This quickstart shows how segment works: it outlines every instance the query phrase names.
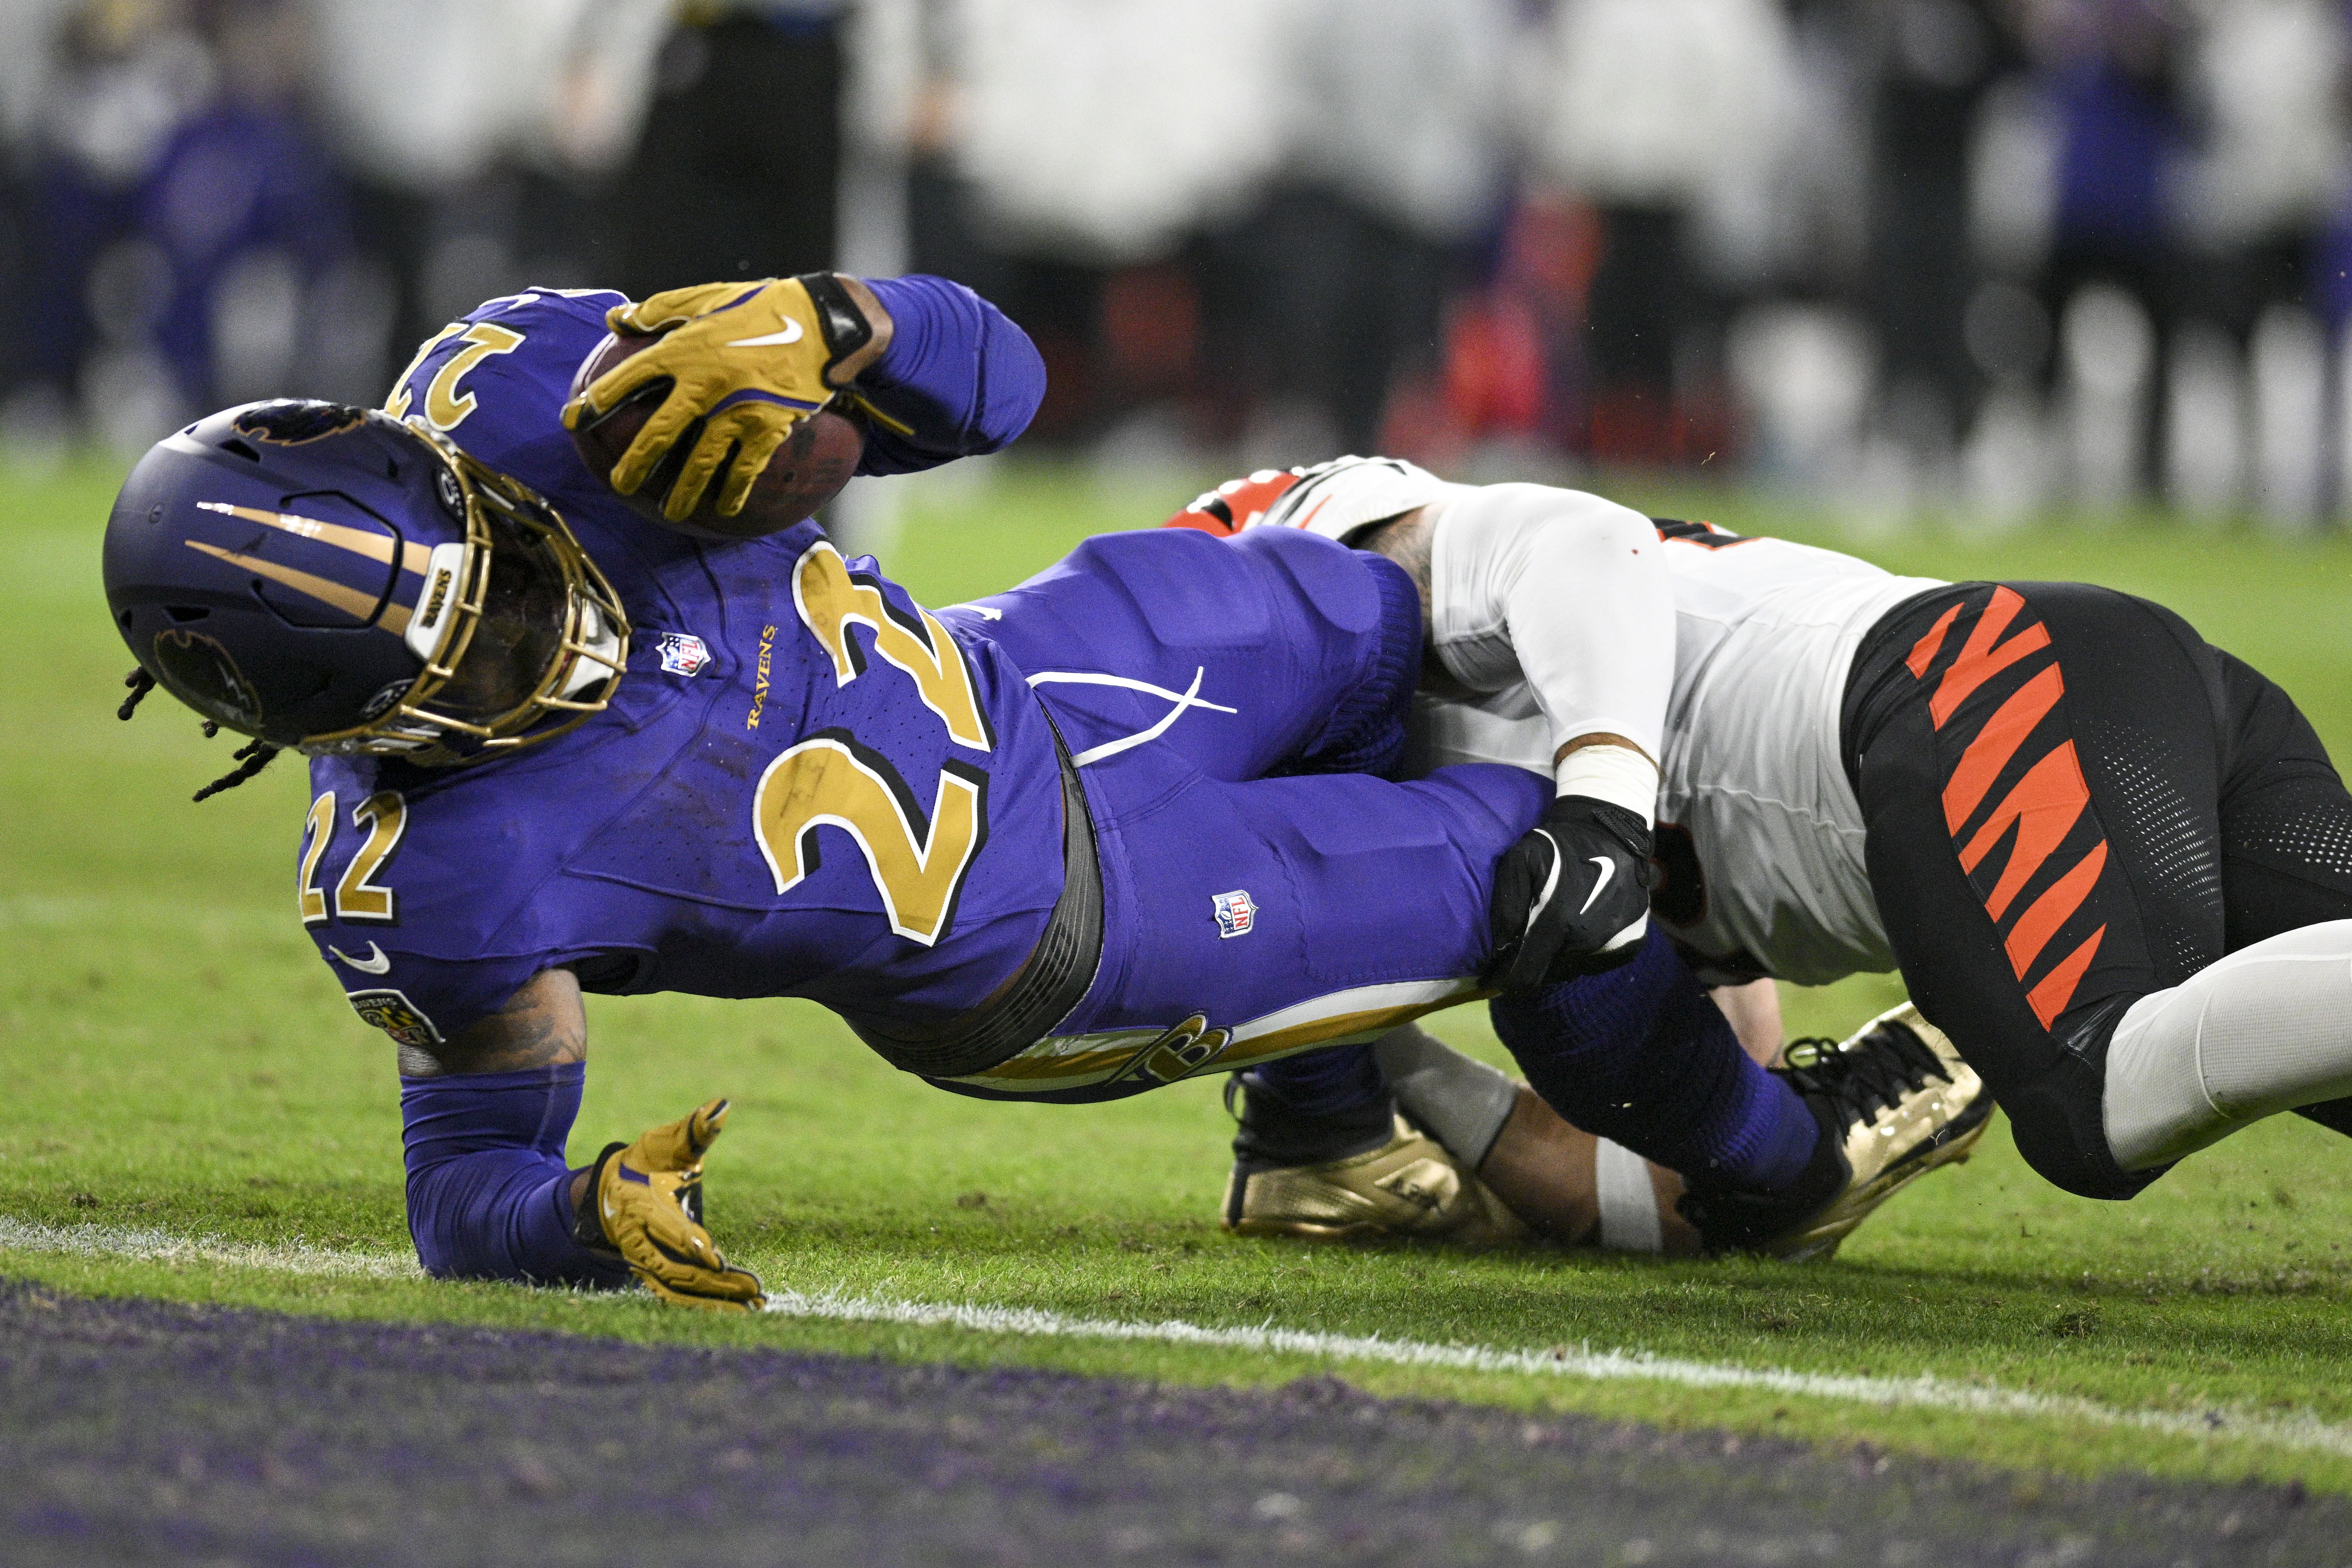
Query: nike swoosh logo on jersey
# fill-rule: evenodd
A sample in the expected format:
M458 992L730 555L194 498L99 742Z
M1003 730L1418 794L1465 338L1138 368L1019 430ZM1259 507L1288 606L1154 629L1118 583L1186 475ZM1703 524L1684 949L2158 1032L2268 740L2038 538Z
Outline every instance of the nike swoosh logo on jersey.
M388 973L393 962L373 940L369 945L370 956L364 959L352 957L330 944L328 951L337 960L358 972L373 975L381 975Z
M769 334L731 341L725 345L731 348L787 345L798 342L804 335L802 324L795 320L787 319L780 331Z
M1580 914L1589 911L1597 899L1613 878L1614 868L1613 862L1603 857L1590 857L1591 862L1600 868L1600 873L1593 887L1580 910Z

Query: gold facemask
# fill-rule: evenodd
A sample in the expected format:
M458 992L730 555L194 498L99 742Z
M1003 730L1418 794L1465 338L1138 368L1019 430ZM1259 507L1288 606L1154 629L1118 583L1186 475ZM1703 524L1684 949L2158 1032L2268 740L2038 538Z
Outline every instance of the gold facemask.
M436 612L421 599L417 613L441 622L435 647L415 679L389 692L384 710L360 727L305 738L298 748L307 753L392 755L418 765L452 765L502 755L563 735L607 705L625 669L630 627L616 594L557 511L530 489L472 458L438 433L412 419L408 427L436 448L462 500L466 535L462 555L446 584L428 572L424 595L454 594L454 603Z

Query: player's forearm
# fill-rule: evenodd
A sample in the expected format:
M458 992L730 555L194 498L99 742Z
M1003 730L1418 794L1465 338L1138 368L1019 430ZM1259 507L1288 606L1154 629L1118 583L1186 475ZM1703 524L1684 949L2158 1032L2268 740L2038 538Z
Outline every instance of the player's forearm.
M583 1245L574 1235L573 1175L563 1161L565 1142L579 1108L585 1065L574 1063L491 1074L455 1074L404 1080L402 1100L407 1208L411 1232L422 1267L433 1276L621 1286L629 1275L616 1255Z
M1611 508L1609 515L1548 526L1525 536L1517 573L1503 589L1502 599L1514 648L1559 745L1565 749L1605 736L1655 761L1661 750L1675 656L1675 614L1660 542L1647 523Z
M1433 538L1433 639L1450 673L1472 687L1491 689L1514 674L1526 679L1552 731L1564 792L1591 794L1649 815L1674 669L1675 624L1671 584L1656 531L1641 515L1591 496L1532 486L1498 486L1464 495L1440 513ZM1571 788L1578 773L1593 774L1586 788Z
M1678 1174L1571 1125L1532 1092L1522 1089L1506 1124L1477 1170L1478 1178L1507 1206L1543 1236L1563 1246L1682 1257L1701 1251L1699 1234L1675 1210L1686 1185Z
M1465 1165L1517 1216L1545 1237L1561 1245L1685 1255L1696 1250L1697 1234L1675 1213L1674 1204L1685 1189L1679 1177L1571 1125L1531 1090L1408 1024L1383 1036L1372 1047L1377 1066L1405 1113Z
M1731 1025L1748 1056L1768 1068L1780 1064L1785 1042L1784 1025L1775 982L1768 978L1739 984L1713 987L1708 994Z
M467 1027L430 1053L404 1047L402 1100L407 1210L420 1264L434 1276L619 1285L629 1277L616 1257L582 1245L573 1235L577 1180L564 1163L565 1142L578 1110L584 1077L585 1020L576 977L555 968L534 976L497 1013Z
M866 285L892 321L892 338L875 363L859 376L856 388L883 414L911 427L907 435L876 425L860 472L881 474L908 472L1000 449L1024 431L1045 393L1043 361L1024 331L969 289L939 278L912 276L868 280Z

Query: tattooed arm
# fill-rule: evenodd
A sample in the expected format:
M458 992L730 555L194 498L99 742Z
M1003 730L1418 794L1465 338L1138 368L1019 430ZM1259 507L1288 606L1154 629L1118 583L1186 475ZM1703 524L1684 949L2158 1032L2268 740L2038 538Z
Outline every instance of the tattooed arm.
M399 1047L399 1068L404 1079L429 1079L451 1075L500 1073L528 1068L584 1063L586 1055L585 1019L580 987L572 970L557 968L541 972L519 989L504 1008L431 1049L404 1045ZM590 1172L584 1169L573 1175L570 1195L575 1206L584 1200Z
M578 1108L586 1057L585 1017L577 980L569 970L550 968L525 983L500 1010L430 1048L403 1044L399 1050L409 1218L421 1259L429 1273L447 1277L555 1279L609 1285L627 1278L616 1258L591 1254L573 1236L575 1215L587 1196L588 1172L570 1172L563 1163L563 1142Z
M702 1157L724 1121L727 1102L717 1100L676 1122L654 1129L625 1148L614 1143L591 1167L566 1169L564 1149L584 1085L585 1018L578 980L559 967L535 974L496 1013L430 1050L404 1047L402 1050L404 1134L410 1227L425 1268L434 1275L613 1286L635 1276L667 1300L709 1308L756 1307L761 1299L757 1277L730 1265L697 1217Z
M399 1047L399 1068L404 1079L430 1079L450 1074L490 1073L583 1062L586 1055L584 1011L578 980L569 969L544 970L524 984L500 1011L459 1032L456 1037L429 1049L407 1045Z

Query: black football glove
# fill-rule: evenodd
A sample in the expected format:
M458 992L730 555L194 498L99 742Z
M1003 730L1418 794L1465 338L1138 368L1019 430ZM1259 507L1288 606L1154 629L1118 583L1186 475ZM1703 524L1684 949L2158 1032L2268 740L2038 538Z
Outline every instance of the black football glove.
M1634 956L1646 930L1650 888L1655 879L1652 830L1633 811L1588 796L1570 795L1556 797L1541 824L1509 848L1498 864L1490 912L1494 954L1486 983L1504 992L1517 992L1610 968Z

